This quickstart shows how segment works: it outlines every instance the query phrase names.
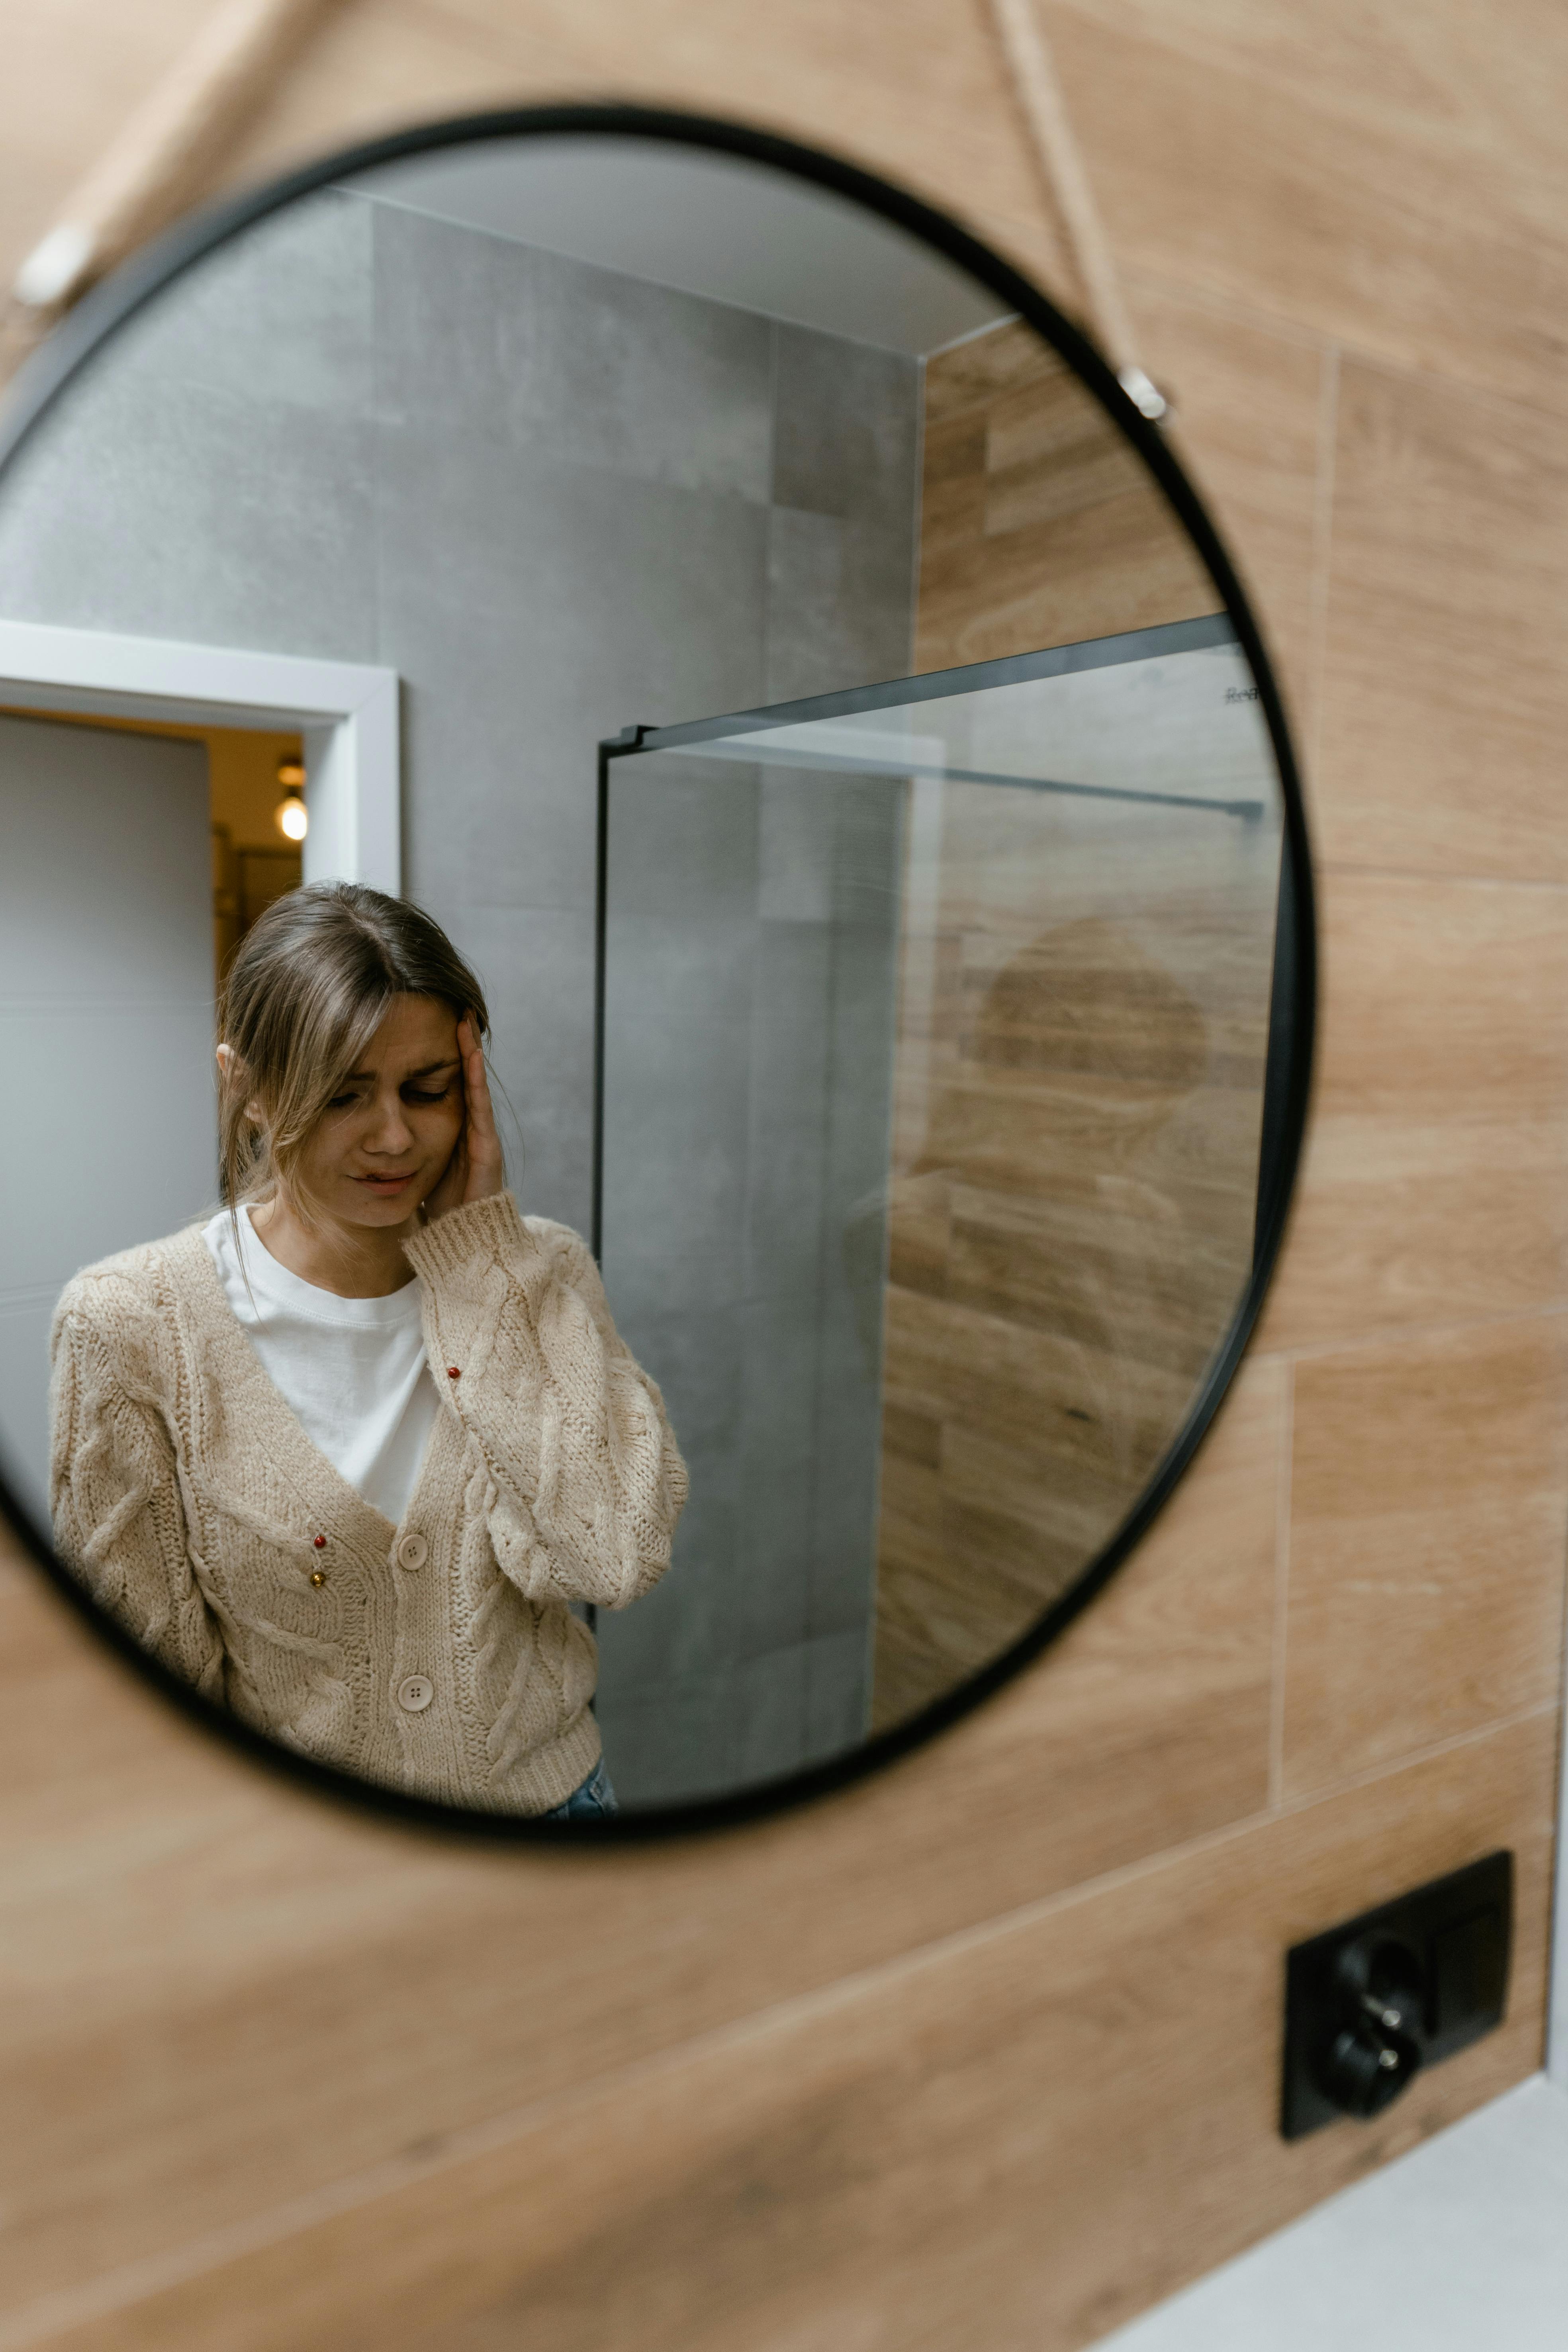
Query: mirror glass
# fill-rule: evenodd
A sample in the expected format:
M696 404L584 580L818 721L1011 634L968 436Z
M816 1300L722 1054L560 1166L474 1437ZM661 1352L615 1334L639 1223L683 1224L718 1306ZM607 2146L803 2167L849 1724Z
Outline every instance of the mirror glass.
M393 1797L584 1828L785 1794L896 1748L1063 1614L1184 1457L1231 1370L1288 1191L1305 1034L1288 798L1241 612L1049 310L897 199L712 134L519 131L344 167L96 303L16 393L0 493L0 1006L28 1145L0 1169L0 1474L39 1555L213 1716Z

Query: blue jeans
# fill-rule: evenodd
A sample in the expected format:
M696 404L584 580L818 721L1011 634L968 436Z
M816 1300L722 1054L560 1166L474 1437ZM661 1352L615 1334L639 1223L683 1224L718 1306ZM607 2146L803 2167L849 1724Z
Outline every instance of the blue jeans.
M618 1811L617 1801L602 1758L591 1774L563 1803L548 1811L542 1818L552 1820L612 1818Z

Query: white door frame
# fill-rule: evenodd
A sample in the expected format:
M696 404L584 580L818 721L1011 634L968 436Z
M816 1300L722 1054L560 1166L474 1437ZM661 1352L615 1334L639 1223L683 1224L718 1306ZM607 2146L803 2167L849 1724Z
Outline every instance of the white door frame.
M0 619L0 703L41 710L208 725L300 730L304 740L310 824L303 853L306 880L351 879L398 895L401 886L401 821L398 674L393 669Z

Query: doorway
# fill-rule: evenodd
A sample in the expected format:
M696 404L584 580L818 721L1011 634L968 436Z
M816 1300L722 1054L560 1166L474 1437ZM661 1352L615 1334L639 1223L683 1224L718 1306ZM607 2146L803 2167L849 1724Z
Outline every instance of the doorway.
M220 988L235 949L266 908L302 882L306 830L303 737L298 730L250 729L64 712L0 704L0 716L88 728L100 732L132 734L199 744L205 754L211 843L215 986Z

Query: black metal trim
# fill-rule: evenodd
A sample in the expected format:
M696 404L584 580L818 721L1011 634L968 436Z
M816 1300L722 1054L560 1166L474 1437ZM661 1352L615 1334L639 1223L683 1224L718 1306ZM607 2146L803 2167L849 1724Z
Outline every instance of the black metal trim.
M595 903L594 1101L592 1129L591 1213L590 1244L596 1263L602 1258L604 1133L605 1129L604 1087L605 1054L609 799L609 761L617 750L633 749L637 730L627 730L633 741L599 747L596 775L596 855Z
M606 742L613 757L637 751L674 749L715 738L863 714L888 707L890 691L897 687L899 704L911 704L1138 661L1236 645L1238 641L1228 614L1222 613L910 677L900 677L852 688L666 727L628 727Z
M1159 1516L1210 1426L1255 1326L1282 1241L1309 1108L1317 988L1314 898L1305 806L1279 690L1255 617L1212 520L1156 426L1139 411L1088 338L1012 266L931 205L838 157L744 124L664 110L608 103L507 110L436 121L338 152L181 223L92 290L37 352L17 379L0 431L0 477L75 374L186 268L293 201L386 162L490 140L582 136L640 138L735 157L828 190L889 221L970 273L1057 350L1139 454L1211 574L1256 681L1279 770L1298 937L1288 1061L1279 1094L1281 1180L1262 1207L1252 1280L1181 1430L1127 1520L1075 1583L1013 1647L942 1700L840 1759L725 1797L594 1822L556 1822L482 1814L373 1784L289 1751L209 1702L158 1663L91 1601L2 1481L0 1508L63 1601L184 1714L303 1789L394 1818L408 1827L499 1842L595 1848L736 1826L854 1783L957 1723L1041 1654L1101 1591Z
M1282 847L1277 901L1277 916L1260 1128L1258 1190L1255 1225L1255 1251L1262 1246L1262 1237L1284 1213L1295 1169L1286 1157L1291 1074L1295 1054L1297 1010L1293 982L1300 946L1301 919L1293 863L1286 843Z
M601 793L605 761L643 754L690 750L850 715L860 716L1061 676L1237 644L1227 615L1219 614L917 676L895 677L874 685L664 728L628 726L599 744ZM836 772L850 771L892 777L921 776L1084 798L1202 811L1256 822L1262 818L1263 802L1071 782L1057 779L927 765L907 760L792 750L768 754L783 765ZM600 857L606 845L601 810Z

